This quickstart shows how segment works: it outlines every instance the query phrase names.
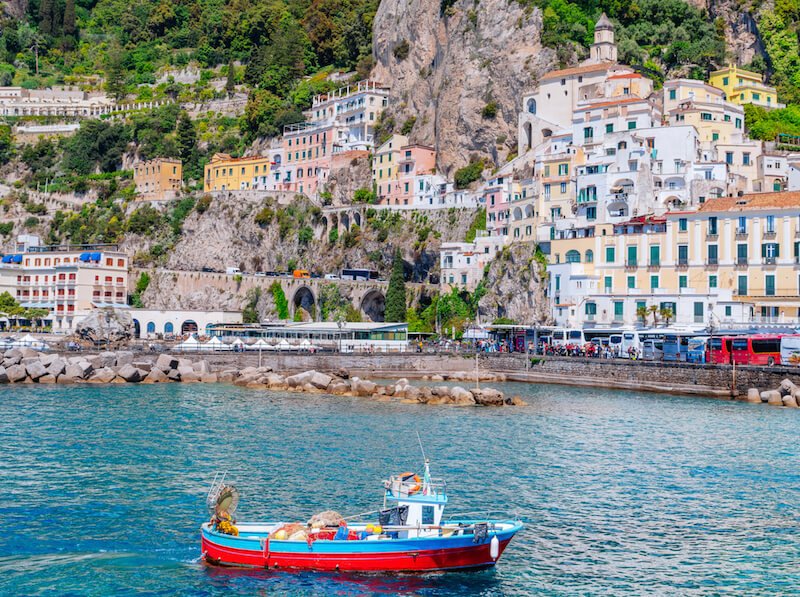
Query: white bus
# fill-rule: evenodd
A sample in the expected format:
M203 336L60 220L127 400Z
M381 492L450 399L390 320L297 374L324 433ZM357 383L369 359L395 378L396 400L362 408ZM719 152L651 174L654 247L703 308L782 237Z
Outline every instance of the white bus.
M551 332L552 345L555 346L578 345L582 346L586 344L586 339L582 329L574 328L556 328Z
M800 365L800 335L783 335L780 340L780 361L782 365L796 366Z

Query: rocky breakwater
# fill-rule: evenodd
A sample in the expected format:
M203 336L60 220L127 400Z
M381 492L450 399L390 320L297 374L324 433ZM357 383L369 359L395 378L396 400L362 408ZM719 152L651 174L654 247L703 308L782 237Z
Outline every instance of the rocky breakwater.
M0 367L0 384L11 383L65 384L80 383L108 384L113 383L210 383L223 382L254 389L330 394L340 396L356 396L382 400L398 400L406 403L486 406L525 405L519 397L506 398L501 391L490 388L468 390L462 387L437 386L431 387L411 386L405 378L386 385L351 376L344 369L330 374L313 370L289 376L278 374L270 367L250 367L243 369L228 369L214 373L205 360L194 361L165 354L138 357L131 351L104 352L89 356L65 356L43 353L24 348L5 351Z
M774 406L781 406L793 408L800 406L800 388L789 379L784 379L778 388L774 390L759 391L757 388L750 388L746 395L741 396L740 399L753 403L765 403Z
M37 352L27 348L8 350L4 353L0 370L0 383L37 383L41 384L56 383L60 384L81 383L154 383L178 381L183 382L216 382L217 378L205 361L193 362L187 359L178 358L167 355L160 355L157 359L153 357L137 357L132 351L105 352L88 356L81 355L71 356Z
M518 397L506 397L500 390L485 388L468 390L459 386L413 386L404 378L390 384L383 385L357 377L352 377L345 371L329 374L313 370L289 376L283 376L266 367L257 368L252 367L242 370L226 370L219 374L220 381L226 381L249 388L282 391L332 394L336 396L356 396L386 401L396 400L406 403L438 405L477 406L503 406L510 405L521 406L527 404Z

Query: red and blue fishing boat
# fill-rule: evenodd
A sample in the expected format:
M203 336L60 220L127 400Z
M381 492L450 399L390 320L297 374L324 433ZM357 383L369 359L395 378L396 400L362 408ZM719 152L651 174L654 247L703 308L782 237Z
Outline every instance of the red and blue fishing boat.
M347 518L331 511L318 514L305 523L266 522L262 523L236 522L233 518L239 499L238 490L225 483L224 474L216 479L207 498L212 520L201 525L202 556L205 562L212 565L276 569L370 572L422 572L487 568L495 565L513 537L524 527L520 520L466 518L442 521L448 500L445 481L430 477L429 463L426 459L423 477L410 473L391 476L384 484L383 509Z

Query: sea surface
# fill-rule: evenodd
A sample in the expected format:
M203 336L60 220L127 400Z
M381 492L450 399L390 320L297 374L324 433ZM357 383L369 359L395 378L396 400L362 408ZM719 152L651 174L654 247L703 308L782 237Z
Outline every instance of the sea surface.
M0 592L7 595L650 595L800 595L800 411L706 399L533 385L494 384L527 399L529 407L493 409L441 407L374 402L363 399L252 391L224 385L0 387ZM434 475L447 478L451 513L496 510L520 516L527 524L492 571L415 576L351 575L212 569L199 563L199 525L208 517L204 499L215 471L224 470L241 491L239 520L302 520L326 508L350 514L376 509L381 503L381 480L392 473L420 468L421 456L415 432L420 432Z

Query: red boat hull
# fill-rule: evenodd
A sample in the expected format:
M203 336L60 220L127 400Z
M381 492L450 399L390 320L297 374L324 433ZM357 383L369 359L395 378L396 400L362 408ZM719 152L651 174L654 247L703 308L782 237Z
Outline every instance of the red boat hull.
M247 567L328 571L383 572L415 572L492 567L497 561L491 557L489 544L434 550L425 550L414 552L351 553L344 554L306 553L257 552L249 550L241 550L215 543L202 536L202 547L204 560L208 563L214 565ZM510 538L500 541L498 559L510 541Z

